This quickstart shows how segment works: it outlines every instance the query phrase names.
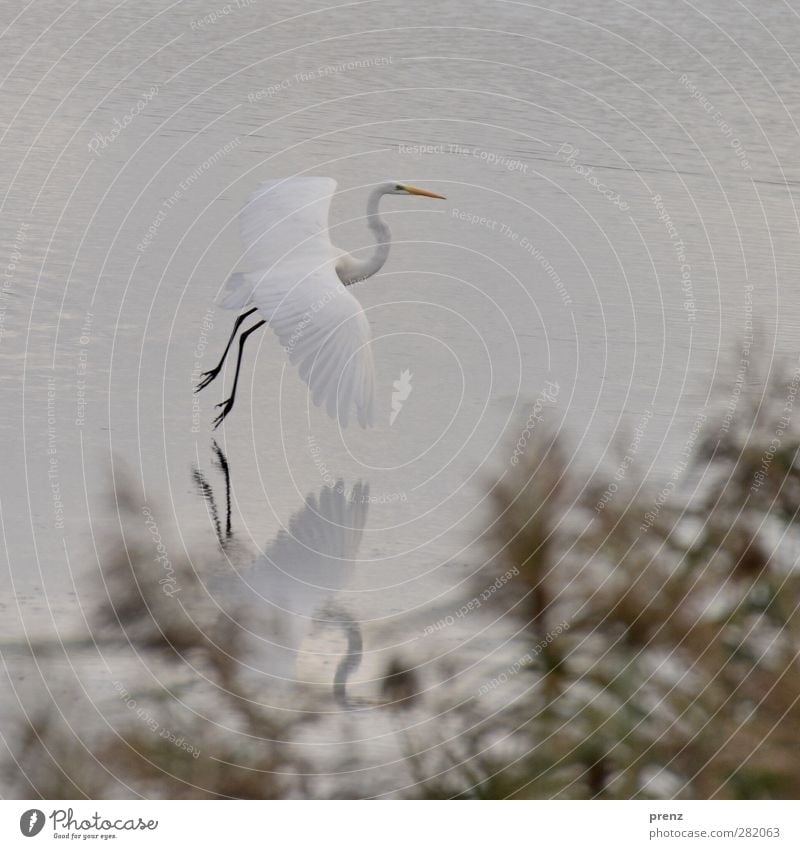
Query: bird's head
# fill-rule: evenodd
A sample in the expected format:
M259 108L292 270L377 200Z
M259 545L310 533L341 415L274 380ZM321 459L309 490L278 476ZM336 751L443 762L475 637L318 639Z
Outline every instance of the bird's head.
M392 182L385 184L384 191L386 194L405 195L415 195L439 199L446 199L444 196L424 189L418 188L401 183Z

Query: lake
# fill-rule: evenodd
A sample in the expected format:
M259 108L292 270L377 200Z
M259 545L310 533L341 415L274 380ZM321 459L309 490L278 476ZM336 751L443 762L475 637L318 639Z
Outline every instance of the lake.
M633 3L353 2L325 9L307 2L43 3L3 12L0 70L3 79L0 346L4 473L0 489L3 544L1 639L83 639L102 592L98 567L107 540L120 530L114 487L123 485L141 511L151 511L174 559L188 555L248 569L313 496L320 499L338 480L367 499L352 569L336 590L337 601L364 629L364 690L393 656L434 662L462 643L456 628L419 643L422 630L464 597L487 557L481 538L492 517L486 498L491 483L509 471L514 448L533 412L563 434L576 476L609 478L638 426L634 467L656 488L669 477L702 417L735 399L733 380L741 360L758 356L765 370L796 367L800 340L797 125L800 19L787 5L736 6L717 0L687 6L656 0ZM331 238L348 251L369 246L364 199L374 184L395 179L442 193L447 201L387 196L381 206L394 238L388 263L356 291L374 331L377 426L344 430L309 402L307 390L269 330L250 339L236 408L218 431L210 428L232 371L195 396L193 388L223 349L235 315L214 306L241 253L235 216L259 180L300 174L333 177L339 182L331 213ZM197 469L224 511L224 482L212 437L228 459L235 556L221 554ZM393 418L394 383L409 372L410 390ZM116 699L100 671L93 677L98 703ZM477 660L492 649L489 637L469 646ZM321 662L320 681L334 673L331 659ZM748 369L744 385L762 379Z

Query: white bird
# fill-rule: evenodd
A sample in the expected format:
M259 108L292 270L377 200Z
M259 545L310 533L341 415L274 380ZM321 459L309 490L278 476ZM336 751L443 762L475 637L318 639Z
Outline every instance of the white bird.
M231 591L240 596L246 586L244 597L236 606L236 618L242 625L244 632L240 648L242 665L259 677L269 677L274 688L291 684L296 678L297 661L307 653L302 646L318 625L334 625L344 629L349 648L336 669L334 693L341 705L347 704L345 689L348 677L361 664L361 627L336 600L339 593L348 587L352 579L369 509L369 485L358 481L349 493L340 478L334 487L322 486L318 496L310 493L303 507L292 516L287 528L282 530L243 576L243 585L230 579Z
M374 375L370 347L370 326L360 303L346 288L375 274L385 264L390 248L390 230L379 214L379 202L384 195L414 195L443 199L443 195L395 182L379 184L367 198L367 222L377 241L371 255L359 259L333 246L328 233L329 206L337 185L334 179L315 177L293 177L262 182L239 213L239 225L246 258L257 270L232 274L220 305L227 309L247 309L238 316L221 360L215 368L205 373L196 391L203 389L218 375L243 321L257 310L263 318L241 333L236 370L230 397L217 406L222 408L213 425L218 427L233 408L244 346L249 334L268 322L279 338L292 364L299 367L300 376L308 385L314 405L324 405L327 413L346 427L354 404L362 428L373 424Z

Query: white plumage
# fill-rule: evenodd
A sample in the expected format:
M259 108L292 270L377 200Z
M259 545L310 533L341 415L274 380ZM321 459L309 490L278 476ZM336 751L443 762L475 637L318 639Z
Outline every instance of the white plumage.
M344 286L336 271L336 265L343 255L331 242L328 233L328 219L331 196L336 190L336 181L328 178L307 177L263 182L250 197L239 215L240 234L245 250L245 262L259 270L231 275L221 306L235 310L250 305L256 306L278 336L292 364L298 366L301 378L308 384L314 404L325 408L328 414L347 426L353 404L361 427L371 426L374 420L374 369L370 346L371 330L361 304Z
M345 287L374 275L388 259L391 232L379 214L379 202L384 195L415 195L438 198L442 195L398 183L381 183L368 196L366 220L377 242L368 256L356 258L334 247L328 235L330 201L337 185L334 179L314 177L297 177L265 181L250 197L238 217L244 250L243 260L253 270L232 274L220 304L227 309L250 308L237 319L230 339L218 365L204 374L197 392L217 377L242 322L257 309L263 320L241 333L239 344L239 354L231 397L218 406L223 408L214 423L219 426L233 407L245 340L264 321L268 322L279 338L292 364L297 366L302 379L308 384L313 402L346 427L354 406L362 428L374 423L374 371L370 347L371 331L366 316L359 302Z

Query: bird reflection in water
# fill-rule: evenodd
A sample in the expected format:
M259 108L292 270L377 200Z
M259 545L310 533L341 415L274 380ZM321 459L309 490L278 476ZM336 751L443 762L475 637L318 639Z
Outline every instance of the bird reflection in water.
M224 477L226 506L225 529L223 530L213 491L204 474L197 466L192 469L192 478L199 492L205 499L214 530L221 547L225 548L228 543L232 538L231 507L231 492L230 471L226 455L214 439L211 446L214 453L213 465L221 471Z
M297 662L313 654L324 655L328 653L304 650L302 644L333 628L345 636L346 647L333 676L332 689L335 701L342 709L357 707L347 694L348 681L360 666L363 655L363 639L360 625L337 596L351 582L368 512L369 485L358 481L349 492L341 479L333 487L323 486L318 493L309 493L303 505L251 565L218 578L208 586L224 615L233 618L241 631L240 652L236 660L249 671L269 680L272 690L289 689L298 679ZM205 474L195 467L192 474L196 488L205 500L217 539L224 550L230 550L234 537L231 522L231 471L225 453L214 440L212 465L223 475L225 495L225 519L221 518L213 488Z

